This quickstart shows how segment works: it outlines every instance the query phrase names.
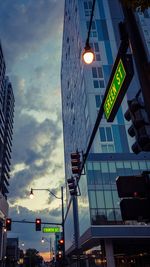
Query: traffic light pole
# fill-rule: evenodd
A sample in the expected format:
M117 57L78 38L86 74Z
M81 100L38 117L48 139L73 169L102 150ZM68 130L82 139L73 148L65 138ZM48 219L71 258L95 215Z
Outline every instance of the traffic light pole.
M146 109L148 115L150 121L150 89L149 91L150 85L150 64L147 57L142 39L139 30L134 13L131 8L127 8L126 6L122 4L122 7L124 15L130 42L131 44L133 55L135 62L139 80L140 84Z
M63 187L61 187L61 195L62 209L62 239L64 240L63 251L63 264L65 267L65 235L64 220L64 202L63 191Z

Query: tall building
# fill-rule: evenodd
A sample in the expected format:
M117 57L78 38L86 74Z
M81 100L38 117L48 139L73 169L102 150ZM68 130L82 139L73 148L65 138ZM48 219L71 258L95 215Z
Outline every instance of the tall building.
M7 196L9 183L8 181L10 177L9 175L11 162L10 163L11 156L12 138L13 130L14 104L14 99L13 90L10 82L9 81L8 77L6 77L6 69L4 57L2 50L1 43L0 46L0 266L3 266L3 262L5 254L4 248L6 244L5 245L6 237L4 232L4 228L5 220L8 215L8 207Z
M150 262L150 255L148 247L150 243L150 229L148 225L144 225L136 222L123 222L121 216L118 194L116 188L116 177L120 175L134 175L150 169L150 157L149 153L141 153L138 155L133 154L131 147L134 141L127 133L130 124L125 121L124 114L127 109L127 99L132 99L140 88L138 77L134 65L135 73L126 95L113 122L108 124L104 116L101 121L88 157L86 161L86 172L81 177L79 184L81 192L81 196L72 198L68 200L68 204L65 223L65 238L66 252L73 265L73 256L78 249L82 255L82 262L83 266L119 266L129 266L133 263L137 266L143 266L144 262ZM97 116L106 88L117 53L120 42L118 23L123 21L123 13L119 0L97 0L95 7L90 36L90 44L95 52L95 61L90 65L84 65L81 59L81 54L85 46L89 25L93 1L77 0L72 1L66 0L65 3L62 54L61 79L62 101L62 109L64 140L65 172L66 179L72 176L70 155L77 150L85 153ZM150 15L149 10L142 14L136 14L136 18L142 35L147 53L149 53L149 27L145 33L143 26L144 20L147 26L150 21ZM147 33L147 39L143 36Z

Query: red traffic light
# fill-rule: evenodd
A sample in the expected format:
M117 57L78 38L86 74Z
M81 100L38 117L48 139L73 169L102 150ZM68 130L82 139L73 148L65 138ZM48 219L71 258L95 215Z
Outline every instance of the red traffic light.
M36 230L37 231L41 231L41 219L39 218L37 218L35 222Z
M6 223L6 229L7 231L11 231L11 222L12 222L10 218L7 218L6 221L5 225Z
M64 240L62 239L60 240L59 241L60 244L64 244Z

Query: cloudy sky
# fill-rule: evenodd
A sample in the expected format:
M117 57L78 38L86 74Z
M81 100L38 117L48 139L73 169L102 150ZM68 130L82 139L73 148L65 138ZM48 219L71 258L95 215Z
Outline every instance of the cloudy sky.
M9 212L9 216L14 220L27 220L34 221L36 217L41 217L42 221L47 222L61 222L61 203L51 196L45 191L35 191L35 196L33 200L29 200L29 194L30 188L48 188L60 197L60 187L64 181L63 144L61 112L60 68L63 24L63 18L64 0L0 0L0 38L7 68L6 73L8 75L13 87L15 98L15 111L12 161L12 168L8 199L10 207ZM43 234L34 231L34 225L30 224L13 223L12 228L12 232L8 235L11 237L19 237L20 243L24 242L26 248L33 247L41 251L49 251L49 244L41 245L40 240ZM49 236L45 236L49 241Z

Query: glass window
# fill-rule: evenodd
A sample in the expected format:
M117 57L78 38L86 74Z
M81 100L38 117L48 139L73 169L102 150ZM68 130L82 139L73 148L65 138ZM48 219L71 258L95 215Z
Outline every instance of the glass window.
M99 52L99 46L97 42L95 42L94 45L95 52Z
M120 198L118 197L118 193L115 189L113 192L112 190L113 200L114 206L115 208L119 208L120 202Z
M110 173L116 173L116 167L115 162L108 162L109 170Z
M84 2L84 9L88 9L88 5L87 2Z
M102 144L101 147L103 153L108 153L108 150L107 145Z
M100 191L96 191L97 203L97 207L100 208L105 208L104 197L103 191L102 190Z
M139 165L141 170L146 170L147 169L146 164L146 162L144 161L139 161Z
M99 88L99 84L98 80L94 80L93 82L94 86L94 88Z
M147 169L150 169L150 161L146 161L147 165Z
M104 82L105 81L101 80L99 82L100 88L104 88L105 87Z
M96 61L101 61L101 59L100 54L96 54Z
M108 173L108 166L107 162L101 162L101 169L102 173Z
M97 208L96 200L96 196L95 191L91 191L90 189L89 193L89 197L90 205L91 208Z
M96 95L95 98L96 103L96 107L99 108L101 104L101 102L100 95Z
M95 177L93 173L93 170L88 170L87 177L88 184L91 185L95 184Z
M114 153L115 151L114 145L112 144L108 144L108 152L110 153Z
M94 162L93 165L93 169L96 170L100 170L100 163L98 162Z
M116 221L122 221L121 213L120 209L116 209L114 210L115 216Z
M97 68L98 72L98 76L99 78L103 78L102 68L100 67Z
M132 170L139 170L139 166L137 161L131 161Z
M113 209L108 209L106 210L107 216L107 220L110 221L114 221L115 220L114 211Z
M106 131L107 141L113 141L111 129L111 127L106 127Z
M96 29L95 21L92 21L92 24L91 29L94 30Z
M92 67L92 72L93 78L97 78L97 72L96 67Z
M111 191L104 191L105 202L106 208L113 208L113 203Z
M124 168L131 168L131 165L129 161L124 161Z
M92 162L87 162L87 164L86 165L88 170L92 170L93 169Z
M89 9L92 9L92 1L88 1Z
M119 161L117 163L116 161L116 166L119 170L119 168L123 168L123 162Z
M99 129L100 133L100 140L103 142L107 141L106 140L105 130L104 127L100 127Z

